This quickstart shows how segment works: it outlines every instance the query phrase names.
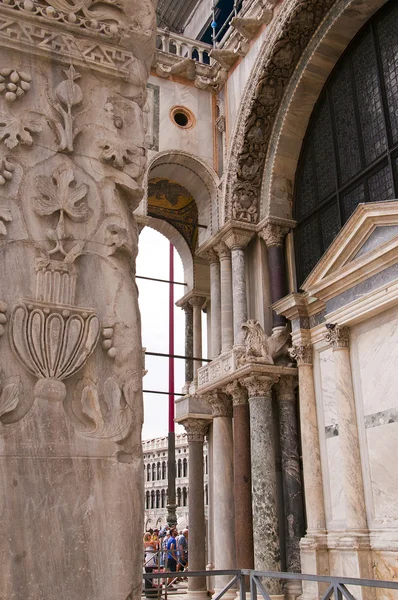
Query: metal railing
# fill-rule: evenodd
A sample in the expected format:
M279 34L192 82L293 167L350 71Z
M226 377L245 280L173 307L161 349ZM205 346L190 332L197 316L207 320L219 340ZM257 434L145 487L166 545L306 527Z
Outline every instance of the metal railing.
M246 600L247 578L250 583L251 600L257 600L259 594L265 600L272 600L266 588L266 579L278 580L282 582L293 581L310 582L323 584L325 591L319 594L320 600L344 600L356 600L355 591L349 587L371 588L396 590L398 593L398 582L331 576L310 575L298 573L284 573L249 570L214 570L210 571L184 571L184 577L221 577L232 576L226 585L212 599L219 600L232 588L239 586L240 600ZM160 580L170 578L170 572L145 574L143 578Z

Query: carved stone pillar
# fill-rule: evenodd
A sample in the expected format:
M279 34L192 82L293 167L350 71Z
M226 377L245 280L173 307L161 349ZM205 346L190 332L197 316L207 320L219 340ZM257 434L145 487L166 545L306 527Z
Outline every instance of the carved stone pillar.
M235 511L235 536L236 558L236 568L243 569L254 569L253 524L251 486L250 421L249 407L246 389L241 387L236 381L226 386L225 392L232 397L233 407L234 461L234 489Z
M181 424L183 424L187 433L189 453L189 569L195 571L204 571L206 567L205 543L204 486L203 449L204 438L208 429L208 422L198 419L188 419ZM188 578L188 596L193 599L201 599L207 597L206 577Z
M232 260L232 285L233 307L234 341L235 345L244 345L245 334L242 330L242 326L247 320L247 303L246 284L245 261L245 247L253 236L253 232L237 229L233 229L228 234L225 240L226 245L230 248Z
M156 28L154 3L150 0L123 0L111 3L42 1L28 1L21 3L0 3L0 21L10 23L0 38L1 112L0 171L0 301L7 303L7 324L0 302L1 323L7 330L0 347L0 516L2 527L0 538L0 595L3 600L23 600L30 598L81 600L137 599L141 597L144 494L141 430L143 418L142 393L142 348L137 290L134 277L139 231L133 214L143 195L142 182L146 165L144 116L142 106L153 55Z
M286 571L300 573L301 569L300 562L300 540L304 534L304 512L299 452L298 426L295 390L297 382L295 377L289 376L282 376L277 387L277 395L279 415L280 440L282 460L282 473L284 497L285 535L286 561ZM298 596L302 591L300 581L287 581L286 586L289 597Z
M264 241L267 247L271 297L272 303L278 301L288 293L285 262L284 245L284 239L290 228L275 223L269 222L258 234ZM287 320L281 315L277 315L273 310L273 327L285 326Z
M248 389L250 412L252 488L253 519L254 565L256 570L271 571L281 571L281 563L277 501L277 489L275 465L275 451L274 428L272 409L272 387L278 381L278 377L270 376L253 376L245 378L241 383ZM266 580L264 584L269 594L278 595L282 593L280 580Z
M189 301L193 308L193 350L194 358L202 358L202 308L206 299L202 296L192 296ZM202 366L202 360L193 360L193 370L194 380L197 380L197 373L198 369Z
M210 290L211 312L211 355L213 359L217 358L221 352L221 295L220 272L220 264L218 254L212 249L206 253L205 257L209 260L210 266Z
M224 352L231 350L233 343L233 306L232 283L232 275L231 254L229 249L224 242L220 242L215 248L220 258L221 301L221 332L222 346L221 351Z
M193 337L193 309L192 305L188 302L186 302L183 307L185 314L185 356L194 356ZM192 359L185 359L185 387L187 391L190 385L194 378L194 365Z
M321 460L315 391L313 375L312 352L312 345L294 345L290 351L291 357L297 360L299 378L301 443L302 443L303 469L306 514L307 518L307 533L300 543L302 573L328 574L328 557L326 541L326 524ZM303 582L303 598L317 598L322 588L318 584L311 582Z
M352 379L349 345L349 328L336 325L327 325L329 331L324 338L332 345L335 370L336 396L338 411L338 423L339 437L342 461L342 473L346 512L346 526L348 530L363 532L367 527L362 470L360 455L354 393Z
M214 534L214 555L215 569L235 569L235 528L234 495L233 452L232 409L232 403L224 393L215 392L206 397L212 409L213 419L213 472L212 476L213 484L214 520L215 529ZM215 578L215 583L218 590L222 589L230 580L229 576ZM234 591L229 591L227 597L234 597Z

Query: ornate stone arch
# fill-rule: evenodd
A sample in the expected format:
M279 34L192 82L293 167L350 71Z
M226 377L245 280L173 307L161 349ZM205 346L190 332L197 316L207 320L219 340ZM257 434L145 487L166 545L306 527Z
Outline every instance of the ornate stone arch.
M255 222L271 213L266 208L269 201L270 189L273 179L269 176L268 187L262 181L267 158L273 150L273 143L279 139L275 137L275 128L278 122L283 124L287 104L287 93L291 86L296 87L300 74L298 67L301 60L308 60L324 38L325 32L320 35L322 28L327 31L344 14L351 18L351 24L357 23L356 30L350 31L349 36L353 37L360 27L386 0L287 0L270 26L269 34L261 49L245 90L231 140L225 188L225 203L222 209L222 222L226 222L233 216L234 208L240 202L253 203L251 209ZM331 57L330 71L347 44L336 36L336 57ZM307 123L316 98L308 108L304 98L302 109L309 111ZM318 79L317 68L320 64L315 61L312 76L316 83ZM290 190L282 185L281 195L287 198L291 197ZM290 217L290 211L281 209L276 216ZM318 57L320 62L327 58L320 53ZM269 195L264 199L264 192Z

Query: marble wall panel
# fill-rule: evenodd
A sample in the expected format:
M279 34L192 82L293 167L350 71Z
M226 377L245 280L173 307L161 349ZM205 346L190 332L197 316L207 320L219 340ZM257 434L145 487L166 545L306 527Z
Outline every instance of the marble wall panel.
M160 126L159 131L159 151L174 150L179 150L187 152L204 159L213 166L213 130L212 95L205 91L197 89L191 85L184 85L173 81L152 76L149 81L150 84L159 86L160 90L159 104L160 108L159 117ZM190 110L196 119L196 123L192 128L184 129L177 126L173 121L170 115L170 110L176 106L183 106Z
M314 371L316 391L318 421L320 437L321 453L327 526L329 530L341 529L345 522L345 501L341 475L341 461L340 442L338 434L338 416L335 395L335 385L333 351L329 348L320 347L314 356Z

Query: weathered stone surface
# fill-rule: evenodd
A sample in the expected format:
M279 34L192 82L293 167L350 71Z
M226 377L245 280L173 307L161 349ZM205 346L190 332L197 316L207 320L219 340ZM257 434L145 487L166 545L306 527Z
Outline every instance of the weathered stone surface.
M142 108L145 101L145 86L153 49L154 5L148 0L103 4L49 0L29 3L25 12L14 10L12 5L0 5L0 14L10 19L9 30L36 28L38 36L52 33L52 46L33 37L1 38L0 75L5 88L0 95L0 177L0 258L1 310L7 335L1 339L0 352L0 518L3 526L0 538L0 593L2 600L110 600L124 600L140 596L142 556L135 543L142 535L143 490L141 444L142 406L142 354L139 311L134 275L138 230L131 214L142 196L141 182L146 162Z

